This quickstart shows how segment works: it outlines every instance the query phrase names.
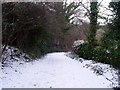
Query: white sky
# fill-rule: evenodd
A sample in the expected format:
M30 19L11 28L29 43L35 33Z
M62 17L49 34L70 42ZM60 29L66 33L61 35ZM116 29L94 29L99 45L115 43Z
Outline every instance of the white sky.
M109 17L105 14L109 14L108 15L112 13L108 10L106 10L107 6L108 8L109 2L112 0L98 0L98 3L102 2L101 5L101 7L99 9L100 13L98 14L106 17ZM82 1L84 3L92 1L92 0L66 0L69 2L67 3L74 2L78 2ZM100 24L104 24L105 20L101 19L98 19L98 21ZM89 19L88 18L83 16L82 19L88 22L89 22ZM88 8L90 4L88 3L84 5L86 5L87 6L88 4ZM106 7L106 8L102 8L105 7ZM94 0L95 1L97 0Z

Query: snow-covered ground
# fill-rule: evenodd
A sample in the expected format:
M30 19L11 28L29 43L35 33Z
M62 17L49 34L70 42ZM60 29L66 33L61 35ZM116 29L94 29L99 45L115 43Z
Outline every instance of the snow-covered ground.
M14 61L11 66L5 67L2 70L2 77L0 77L0 79L2 82L2 87L0 88L105 88L110 87L117 86L117 74L116 76L117 71L112 68L109 67L109 65L97 63L95 63L91 60L87 60L81 59L80 58L77 60L70 58L68 53L63 52L60 52L56 53L50 53L48 54L44 57L40 59L36 60L32 62L27 62L21 61L23 62L18 61ZM99 74L94 72L97 72L97 69L102 71Z
M1 90L2 86L2 74L1 63L0 64L0 90Z

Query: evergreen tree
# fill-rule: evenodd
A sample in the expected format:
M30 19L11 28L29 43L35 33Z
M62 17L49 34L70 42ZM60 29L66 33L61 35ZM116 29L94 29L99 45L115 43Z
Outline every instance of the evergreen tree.
M120 1L118 2L110 2L110 3L109 7L112 8L113 18L112 16L111 23L107 24L109 25L109 30L105 35L103 38L103 44L104 48L105 48L111 52L111 54L109 62L113 65L120 68L120 64L119 66L120 60Z
M118 69L119 69L118 78L119 76L119 88L120 86L120 1L118 2L110 2L109 8L112 8L112 11L113 15L111 21L112 22L108 24L109 26L109 30L105 35L103 39L103 45L106 49L110 51L109 56L106 57L109 57L109 61L108 62L112 65Z

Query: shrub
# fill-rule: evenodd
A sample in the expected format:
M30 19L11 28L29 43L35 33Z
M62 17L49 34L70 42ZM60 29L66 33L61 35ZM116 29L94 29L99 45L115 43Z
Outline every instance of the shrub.
M103 46L105 45L96 46L93 48L91 48L89 43L87 42L82 44L81 44L74 48L74 52L78 55L80 56L78 57L81 57L85 59L91 59L95 61L107 64L109 64L115 67L116 68L120 68L120 43L116 43L115 45L115 43L111 45L111 44L105 47Z
M79 46L74 47L74 52L80 56L78 57L82 57L86 59L92 59L93 50L94 49L90 48L90 46L88 42L84 42L78 45Z

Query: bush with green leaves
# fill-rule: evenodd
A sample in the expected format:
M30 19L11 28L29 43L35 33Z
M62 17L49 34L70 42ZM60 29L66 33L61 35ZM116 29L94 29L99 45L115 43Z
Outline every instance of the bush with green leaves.
M104 58L105 60L104 54L105 56L106 52L101 46L96 46L93 50L93 54L92 59L99 62L103 62L104 64Z
M87 42L84 43L79 45L80 46L74 47L74 52L80 56L78 57L82 57L86 59L92 59L93 54L92 56L93 53L93 49L91 48L90 47L89 43Z
M106 39L106 40L105 39L102 46L104 47L105 50L107 50L107 52L109 54L105 55L106 59L105 61L108 63L114 66L114 67L116 67L116 68L120 68L120 41L115 41L115 40L108 40ZM107 40L107 41L106 40Z
M107 45L106 47L102 46L104 45L96 46L93 48L91 48L89 43L84 43L78 46L74 49L74 52L78 55L80 56L78 57L81 57L85 59L91 59L97 62L99 62L112 65L113 66L116 68L118 68L119 67L120 69L120 42L118 43L117 43L113 45L109 44L111 45Z

